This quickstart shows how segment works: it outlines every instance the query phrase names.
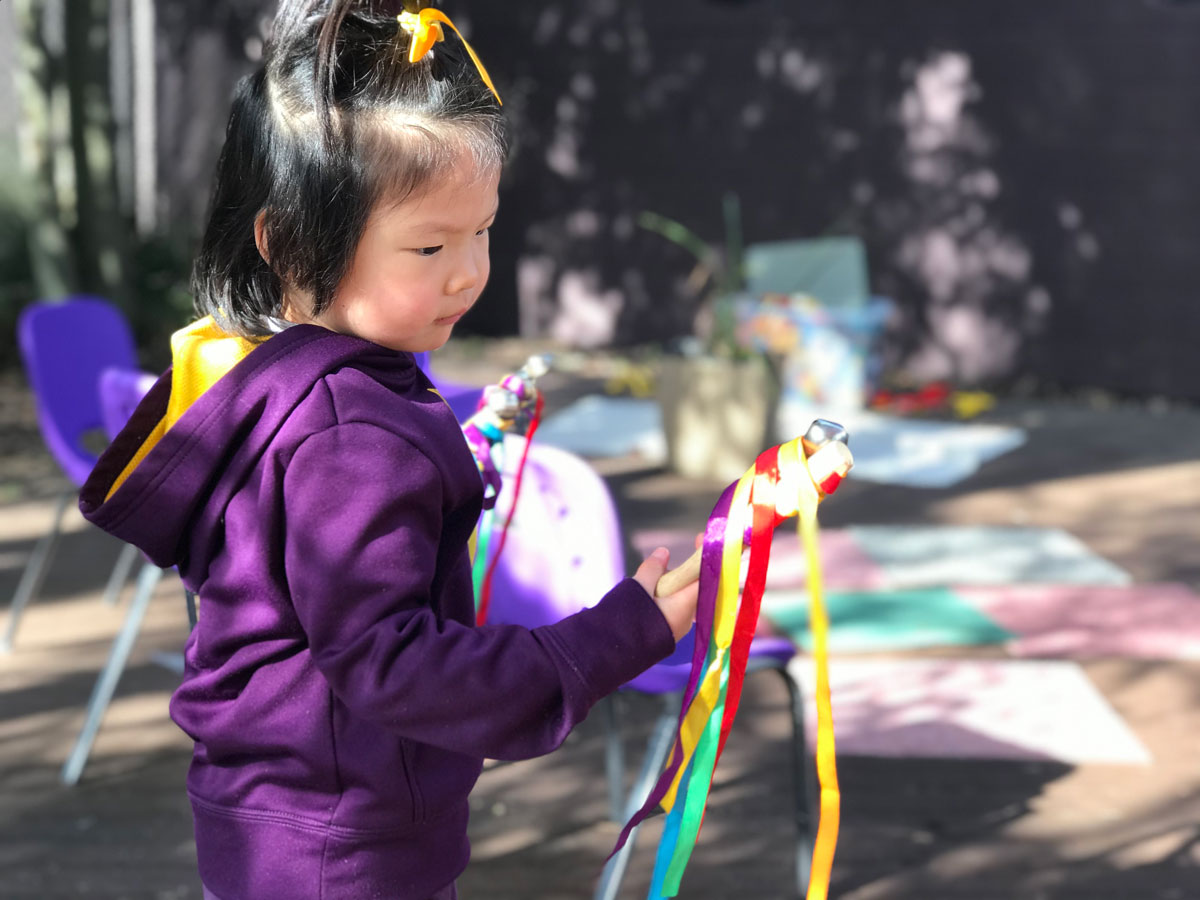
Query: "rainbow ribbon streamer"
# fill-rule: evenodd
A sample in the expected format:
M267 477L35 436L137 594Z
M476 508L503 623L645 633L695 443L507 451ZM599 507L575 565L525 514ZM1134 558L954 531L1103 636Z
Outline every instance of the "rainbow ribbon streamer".
M494 575L500 555L503 551L519 498L530 448L544 411L544 397L536 388L536 378L545 372L547 364L543 358L531 358L519 372L505 376L496 386L487 388L480 397L476 411L461 427L475 460L484 486L483 511L471 542L473 587L475 595L477 624L485 624L488 615ZM504 464L504 438L506 433L522 427L526 430L524 447L516 473L510 509L499 532L494 552L491 547L495 526L495 506L503 485L501 474Z
M487 561L481 580L476 581L476 620L479 625L486 624L490 608L493 581L497 565L506 543L517 509L531 446L544 412L544 396L537 392L534 402L534 412L526 432L524 445L516 473L510 508L501 529L494 554L488 560L487 545L490 539L485 539L480 559ZM479 527L488 529L489 533L493 527L494 508L487 511ZM478 567L473 573L473 579L478 575Z
M613 853L622 847L632 830L659 805L667 812L649 895L652 900L677 896L682 876L696 842L715 770L737 712L751 643L758 621L774 529L786 518L779 510L798 512L798 531L807 559L817 674L818 735L817 766L821 790L820 817L807 900L823 900L827 894L838 827L840 798L837 781L828 676L827 634L828 620L823 601L817 541L816 511L821 497L809 473L799 439L761 453L753 468L725 490L710 516L704 538L691 677L684 694L677 737L667 766L641 810L626 825ZM749 558L744 589L739 592L742 555L749 537ZM798 497L781 498L781 487L800 492Z

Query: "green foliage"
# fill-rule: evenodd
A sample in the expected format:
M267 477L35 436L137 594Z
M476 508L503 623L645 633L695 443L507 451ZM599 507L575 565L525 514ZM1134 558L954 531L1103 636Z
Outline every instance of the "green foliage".
M169 336L192 320L194 307L190 287L191 249L185 242L160 234L140 241L134 249L133 299L127 312L133 326L142 366L155 372L166 368L170 360Z
M191 246L161 234L134 243L130 297L121 304L134 332L142 365L154 371L164 369L169 362L169 336L192 319L193 308L190 286ZM19 367L15 332L18 314L28 304L42 298L31 262L29 244L35 217L31 200L20 188L21 178L0 179L0 335L0 371ZM11 168L0 147L0 171L16 171L15 161Z
M24 180L17 177L0 178L0 332L4 337L0 341L0 370L17 364L15 332L16 320L20 309L34 297L36 288L27 243L28 226L31 219L31 201L24 189ZM5 142L0 144L0 172L16 173L17 169L15 145Z
M687 252L696 259L696 266L688 280L687 287L701 299L695 327L696 335L710 354L740 359L751 355L738 339L734 303L744 290L745 278L740 203L736 193L724 194L722 206L725 237L721 245L710 244L680 222L650 211L640 213L637 222L643 229L658 234Z

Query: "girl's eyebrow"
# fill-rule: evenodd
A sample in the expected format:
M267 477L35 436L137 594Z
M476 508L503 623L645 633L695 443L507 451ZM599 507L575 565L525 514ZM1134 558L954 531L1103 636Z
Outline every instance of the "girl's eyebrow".
M451 234L460 230L457 226L436 222L424 222L419 224L415 230L419 230L423 233L440 234ZM495 218L498 213L499 207L499 202L490 214L483 219L483 223L489 221Z

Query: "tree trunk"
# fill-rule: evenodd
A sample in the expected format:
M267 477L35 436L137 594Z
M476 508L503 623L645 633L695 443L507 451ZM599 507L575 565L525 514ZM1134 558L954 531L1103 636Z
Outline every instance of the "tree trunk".
M65 47L60 28L52 27L62 20L61 0L16 0L18 59L15 82L19 112L20 151L24 175L30 181L33 211L28 237L31 266L39 295L46 297L61 296L78 288L78 279L74 271L63 215L65 205L59 196L67 186L57 176L68 140L65 127L55 101L62 95L53 88L59 81Z
M39 296L54 297L80 291L102 295L123 306L130 300L130 221L118 209L108 57L108 5L102 0L16 0L20 62L17 80L18 100L21 112L21 148L23 167L32 184L35 206L29 237L31 261Z

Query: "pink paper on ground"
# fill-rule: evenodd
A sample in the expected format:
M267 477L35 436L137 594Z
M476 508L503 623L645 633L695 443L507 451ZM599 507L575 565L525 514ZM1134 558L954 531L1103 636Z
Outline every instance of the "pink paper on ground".
M1151 756L1077 665L1069 662L981 660L834 660L829 664L837 754L907 758L974 758L1051 760L1073 763L1149 764ZM805 689L809 742L814 742L816 729L811 658L797 658L791 665Z
M955 590L964 600L1019 637L1004 645L1011 654L1024 657L1125 657L1187 660L1200 658L1200 596L1183 584L1139 584L1130 586L1039 586L1025 585L961 588Z
M820 531L820 547L825 588L835 590L877 590L883 587L883 570L864 553L848 530L831 529ZM802 587L806 582L806 567L801 546L793 522L789 521L779 527L774 536L766 586L770 589L791 589ZM671 567L677 566L693 552L696 532L675 529L635 531L630 538L635 548L643 557L660 545L671 549Z
M831 529L820 531L820 547L823 578L826 589L867 591L881 589L884 585L884 571L862 549L848 530ZM803 551L793 523L788 522L778 528L773 539L771 559L766 585L768 589L784 589L802 587L806 582L806 565Z

